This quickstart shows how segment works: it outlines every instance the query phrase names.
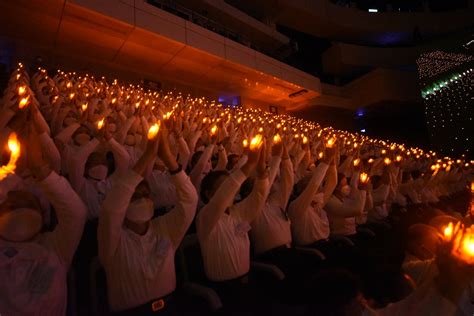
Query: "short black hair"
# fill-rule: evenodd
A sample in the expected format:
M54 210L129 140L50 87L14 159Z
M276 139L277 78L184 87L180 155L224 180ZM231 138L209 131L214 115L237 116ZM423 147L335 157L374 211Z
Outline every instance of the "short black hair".
M212 171L207 174L203 179L201 183L200 194L201 199L204 203L208 204L209 200L206 195L206 193L212 189L219 178L223 176L228 176L229 174L227 171L223 170L219 170L217 171Z

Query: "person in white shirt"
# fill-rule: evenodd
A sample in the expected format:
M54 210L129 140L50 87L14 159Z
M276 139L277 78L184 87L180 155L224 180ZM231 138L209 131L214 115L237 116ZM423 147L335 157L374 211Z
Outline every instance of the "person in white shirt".
M223 300L224 306L233 306L239 295L237 293L248 296L247 288L248 280L247 276L250 268L250 243L248 235L250 224L259 214L269 193L268 172L265 166L265 146L249 151L247 163L240 169L229 174L225 171L212 171L202 180L201 197L205 205L199 212L196 218L197 233L201 249L205 272L207 277L211 282L211 286L215 288ZM257 169L257 175L250 195L234 205L234 198L243 182Z
M359 184L359 176L360 170L356 166L351 179L351 185L349 186L345 177L340 177L338 186L326 205L326 209L328 214L330 225L332 235L337 235L348 236L357 234L355 217L361 215L365 207L367 184Z
M25 191L15 191L8 194L6 200L0 204L0 281L2 285L0 289L0 315L65 315L67 300L67 273L82 234L86 218L86 209L83 203L65 179L54 172L44 159L37 133L36 135L31 126L28 138L28 165L36 180L38 185L55 209L58 221L56 227L50 232L41 232L43 222L41 209L37 200L32 194Z
M98 236L99 248L99 258L105 269L107 280L109 304L112 311L132 315L143 315L152 314L156 309L174 311L173 294L176 287L176 279L174 262L175 252L193 219L198 199L197 194L189 178L176 161L169 148L167 131L162 124L159 136L148 142L145 152L132 169L117 175L109 192L105 198L99 218ZM152 220L153 212L153 204L148 186L143 180L146 169L155 160L157 148L159 157L169 170L177 192L177 206L166 214Z
M332 148L327 148L324 157L317 167L312 172L312 176L303 178L296 186L297 196L289 205L288 211L291 222L291 227L294 244L300 246L311 246L320 241L326 241L330 234L328 217L324 208L331 195L337 183L337 173L335 161L336 149L336 145ZM326 175L326 183L323 189L319 191L320 186L323 181Z

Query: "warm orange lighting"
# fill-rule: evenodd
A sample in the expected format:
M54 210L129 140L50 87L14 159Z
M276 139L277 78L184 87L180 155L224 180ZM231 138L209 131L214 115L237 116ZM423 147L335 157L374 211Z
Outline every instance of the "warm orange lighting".
M303 144L307 144L308 142L308 138L305 136L303 136L303 141L302 142Z
M170 111L168 112L163 116L164 120L169 120L171 117L173 113L173 111Z
M213 125L211 128L210 132L211 136L215 136L218 130L218 129L217 125Z
M474 181L472 182L471 183L471 193L474 193Z
M82 106L82 111L85 112L87 110L88 106L87 102L86 104L85 102Z
M451 222L443 229L444 238L446 241L450 241L453 235L454 227L453 223Z
M368 174L363 172L364 173L361 173L359 177L360 183L365 184L369 183L368 182L370 177L369 178Z
M391 164L391 159L387 157L385 158L384 159L384 164L388 166L389 165Z
M114 98L111 100L111 104L115 104L117 100L118 99Z
M357 167L360 163L360 158L358 158L354 160L353 163L354 167Z
M104 124L105 118L102 118L102 119L98 121L97 126L99 130L102 129L102 128Z
M261 134L257 134L256 136L251 139L249 147L251 151L255 151L259 149L263 144L263 137Z
M281 142L282 140L280 135L279 134L275 134L277 135L274 135L273 139L273 143L276 144L282 143Z
M402 160L402 156L398 155L397 157L396 155L396 160L397 162L401 162Z
M22 98L19 103L19 109L23 109L25 107L29 104L29 96Z
M74 98L75 94L76 93L70 93L69 98L71 100Z
M318 158L321 159L324 157L324 153L322 151L318 153Z
M15 173L17 160L19 159L21 149L20 144L15 133L11 133L9 136L8 141L8 149L11 153L9 161L6 166L1 166L0 169L0 181L4 179L8 174L12 174Z
M26 93L26 87L24 86L19 86L18 89L18 95L21 96Z
M384 148L381 152L382 155L386 154L386 150Z
M249 143L247 139L244 139L243 142L243 147L246 148L249 146Z
M158 121L150 127L148 131L148 135L147 136L148 140L153 140L157 135L159 131L161 123L162 122Z
M374 161L373 157L372 159L371 157L368 161L369 164L372 164Z
M331 138L327 141L326 146L327 148L331 148L333 147L335 143L335 139L333 138Z

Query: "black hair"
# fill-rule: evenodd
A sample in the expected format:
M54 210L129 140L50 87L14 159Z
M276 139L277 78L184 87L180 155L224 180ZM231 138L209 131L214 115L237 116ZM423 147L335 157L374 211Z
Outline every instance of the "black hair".
M227 171L223 170L219 170L217 171L212 171L207 174L203 179L201 183L200 194L201 199L204 203L208 204L209 200L206 193L211 190L212 190L215 185L215 184L220 177L224 176L228 176L229 174Z
M239 155L235 154L229 154L228 157L228 162L226 166L226 169L230 171L231 170L233 169L235 165L233 161L235 159L239 159Z
M252 178L249 177L243 182L240 188L240 192L239 192L241 199L242 200L246 198L252 192L255 180L256 179Z

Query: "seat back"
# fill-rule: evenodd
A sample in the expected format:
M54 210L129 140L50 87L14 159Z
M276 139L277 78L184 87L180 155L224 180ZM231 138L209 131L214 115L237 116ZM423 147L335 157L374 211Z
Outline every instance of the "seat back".
M177 274L181 277L183 282L205 283L207 279L205 274L202 256L200 247L198 239L196 234L191 234L185 236L181 244L176 253L176 262Z
M90 298L90 310L92 314L97 316L102 315L110 315L110 310L108 305L107 290L107 285L105 271L100 262L98 256L92 259L89 268L89 276L90 292L89 290Z

